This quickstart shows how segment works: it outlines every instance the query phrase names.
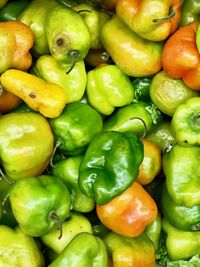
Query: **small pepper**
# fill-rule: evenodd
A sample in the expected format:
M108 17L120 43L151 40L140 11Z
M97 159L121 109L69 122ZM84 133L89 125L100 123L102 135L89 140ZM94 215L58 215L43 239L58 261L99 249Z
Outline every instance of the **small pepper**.
M15 95L7 91L0 85L0 113L6 113L12 110L17 107L21 103L21 99Z

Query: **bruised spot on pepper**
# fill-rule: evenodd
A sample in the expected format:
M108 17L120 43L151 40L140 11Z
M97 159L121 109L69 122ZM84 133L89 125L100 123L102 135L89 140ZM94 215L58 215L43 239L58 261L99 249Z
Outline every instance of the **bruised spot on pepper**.
M36 98L36 94L33 92L32 92L28 95L32 98Z
M63 46L64 42L64 39L63 38L59 38L56 42L57 45L59 46Z

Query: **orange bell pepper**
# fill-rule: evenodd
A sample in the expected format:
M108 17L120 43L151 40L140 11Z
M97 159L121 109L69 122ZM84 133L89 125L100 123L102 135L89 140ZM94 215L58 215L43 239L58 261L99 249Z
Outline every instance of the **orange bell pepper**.
M196 21L179 28L166 42L163 49L162 58L162 63L164 71L172 78L181 78L187 86L194 90L200 90L200 54L197 49L196 42L196 36L197 28L200 23Z
M2 86L0 86L0 113L5 113L10 111L15 108L21 103L21 99L15 95L5 90L4 90Z
M32 57L29 51L32 47L34 42L34 37L32 32L30 28L21 22L16 20L11 20L13 21L0 22L0 73L2 73L9 68L13 68L25 71L31 66L32 62Z
M97 205L96 209L97 215L100 220L106 227L114 232L123 236L130 237L134 237L139 236L152 221L156 218L158 210L155 202L148 192L141 185L135 181L131 186L127 188L124 192L113 199L109 202L103 205Z

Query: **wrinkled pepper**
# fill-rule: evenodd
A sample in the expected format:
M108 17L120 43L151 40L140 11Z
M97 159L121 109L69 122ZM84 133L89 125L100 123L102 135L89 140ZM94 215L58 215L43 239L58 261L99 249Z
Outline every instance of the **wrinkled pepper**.
M33 267L44 267L45 265L44 259L42 254L33 238L25 234L21 231L19 227L18 227L14 229L4 225L0 225L0 247L1 263L1 267L13 266L28 267L26 266Z
M143 145L139 137L133 133L126 133L112 132L110 131L101 133L95 136L89 144L80 166L79 177L79 185L82 192L88 196L94 198L97 204L105 204L125 190L135 179L138 173L139 167L143 158Z
M28 27L20 21L14 20L15 21L0 22L0 60L0 73L2 73L8 69L13 68L25 71L28 70L32 63L32 56L30 52L34 42L34 37L32 32L29 27Z
M125 22L130 29L145 39L153 41L162 41L172 34L176 30L178 26L180 21L181 9L183 2L183 0L173 0L169 1L157 0L158 1L152 0L118 0L116 6L116 12L119 17Z
M137 77L141 77L153 75L159 71L162 67L161 59L163 46L163 43L159 42L155 42L144 39L138 35L133 31L115 14L102 28L101 35L101 41L104 47L115 63L124 73L130 76Z
M47 117L52 118L58 117L62 112L68 100L66 94L62 88L58 85L46 81L32 74L19 70L14 69L10 69L6 71L1 75L1 83L4 88L8 91L14 94L20 98L32 109L40 112L43 116Z
M95 206L95 203L93 198L89 197L82 193L79 186L78 181L79 173L79 169L83 156L76 156L72 157L68 157L56 163L51 170L52 174L56 176L56 177L60 177L67 186L70 192L71 200L71 209L76 211L83 212L89 212L93 210Z
M105 243L108 250L109 256L110 254L112 264L110 265L113 267L130 267L128 266L135 267L155 267L156 265L155 254L155 250L153 244L149 238L144 234L141 234L140 236L132 238L124 237L112 232L109 232L103 239Z
M97 215L104 226L118 234L127 237L134 237L138 236L143 233L145 229L148 225L154 221L157 216L158 210L157 206L155 202L151 196L140 184L135 181L125 190L119 195L114 198L110 201L103 205L97 205L96 209Z
M50 55L44 55L40 57L39 57L33 67L33 74L43 79L48 82L57 84L59 86L64 90L68 99L68 103L78 101L83 97L85 91L87 78L86 70L85 66L84 61L80 61L76 63L75 64L72 70L68 73L71 67L71 65L60 66L54 58Z
M23 232L30 236L37 237L42 236L46 234L57 224L60 230L61 235L57 237L61 238L62 234L61 227L62 222L69 216L70 212L71 203L70 202L70 194L67 188L62 181L62 180L57 177L52 176L48 175L43 175L35 177L26 177L19 180L15 183L10 192L10 201L13 213L19 225Z
M56 140L57 144L62 151L67 154L80 154L84 151L86 147L95 136L102 131L103 125L103 121L101 115L93 108L87 104L77 102L75 103L71 103L66 106L61 115L56 118L50 120L50 124Z
M66 266L75 267L79 266L80 267L107 267L108 265L108 257L106 248L103 241L100 238L89 233L83 232L75 236L72 240L58 256L48 267L62 267Z
M110 115L114 111L115 107L123 106L131 103L134 97L134 89L128 76L121 71L116 65L110 65L104 64L87 72L87 85L86 90L89 102L93 107L101 113L105 115Z
M172 133L175 138L176 142L182 145L200 145L200 141L199 137L200 133L200 97L193 97L182 104L178 106L177 110L174 114L170 125Z
M172 78L182 78L185 84L194 90L200 90L200 54L197 49L196 42L196 34L199 23L200 22L196 21L181 27L173 34L170 37L165 43L163 48L162 57L162 63L164 71ZM173 58L173 61L168 59Z
M170 151L164 154L163 159L163 170L166 177L166 181L167 189L170 195L174 202L181 206L185 206L190 208L196 205L200 205L200 167L199 163L200 159L200 146L184 146L175 144Z
M181 15L180 26L184 26L191 23L195 21L199 21L200 17L200 4L199 0L186 0L188 1L184 1L181 10Z
M15 180L28 176L36 176L42 173L46 168L49 163L51 155L53 151L54 138L49 124L45 118L39 114L29 112L25 113L16 113L3 114L0 118L0 156L2 165L5 171L5 175L9 178Z

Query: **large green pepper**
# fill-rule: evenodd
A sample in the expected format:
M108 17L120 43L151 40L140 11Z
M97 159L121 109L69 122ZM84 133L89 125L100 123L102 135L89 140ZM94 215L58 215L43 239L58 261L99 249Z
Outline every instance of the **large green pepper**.
M89 197L82 193L78 184L79 170L80 165L83 158L83 156L75 156L73 157L69 157L65 159L59 161L55 164L51 170L52 174L58 177L60 177L67 186L70 192L71 200L71 209L76 211L83 212L89 212L93 210L95 206L95 203L93 198Z
M101 115L97 111L87 104L80 103L72 103L67 105L60 116L54 119L50 119L50 123L53 132L55 136L56 141L59 146L60 150L67 154L80 154L86 147L95 135L101 132L103 127L103 121Z
M132 184L138 174L139 167L143 159L144 152L142 143L138 136L133 133L122 133L109 131L98 134L90 143L87 149L80 166L79 183L80 188L87 196L95 198L96 204L105 204L116 196L123 192L126 188Z
M200 133L200 97L193 97L188 100L180 105L178 107L174 114L171 122L171 126L172 132L177 142L178 143L184 145L200 145L200 137L199 139Z
M176 204L172 199L167 189L166 184L165 183L163 186L161 197L161 209L165 217L166 217L170 224L179 229L186 231L199 231L200 229L200 205L193 206L190 208Z
M46 168L50 160L51 155L53 151L53 146L54 140L52 132L50 127L46 119L41 115L36 113L28 112L24 113L17 112L6 114L0 117L0 153L1 163L5 171L6 176L11 179L16 180L28 176L33 176L41 174Z
M162 228L167 235L166 242L166 246L169 257L172 260L179 260L188 259L197 254L200 254L200 232L185 231L181 230L178 229L174 227L168 222L166 218L165 217L162 221Z
M18 180L13 187L10 192L10 200L13 213L19 225L23 232L31 236L36 237L41 236L49 232L57 222L60 229L61 227L61 223L69 216L70 212L71 203L70 202L70 194L67 188L59 178L48 175L42 175L37 177L27 177L23 179Z
M167 189L171 197L177 204L181 206L185 206L190 208L196 205L200 205L200 166L199 161L200 163L200 146L183 146L175 144L170 151L164 154L163 159L163 169L166 179Z
M0 225L0 266L2 267L6 267L10 266L15 267L19 266L22 267L44 267L45 265L43 256L36 243L33 238L29 236L24 234L20 229L18 226L16 229L9 228L9 227L4 225Z
M36 62L33 68L33 72L38 76L45 80L56 84L63 88L63 89L66 93L67 97L67 101L68 103L78 101L82 98L85 91L87 78L85 66L84 61L80 61L75 64L72 70L68 73L72 65L68 65L60 66L54 58L50 55L44 55L40 57L39 57Z
M188 24L194 21L199 21L200 17L200 4L199 0L185 0L183 3L183 5L181 11L181 17L180 26L183 26Z
M89 102L96 109L102 114L109 115L113 112L115 107L123 106L131 103L134 97L134 89L128 76L121 71L116 65L103 65L87 72L87 85L86 90Z
M107 267L108 265L108 257L106 248L103 241L98 237L86 232L84 233L80 233L73 238L72 240L58 256L48 267L64 267L68 266L73 267Z

